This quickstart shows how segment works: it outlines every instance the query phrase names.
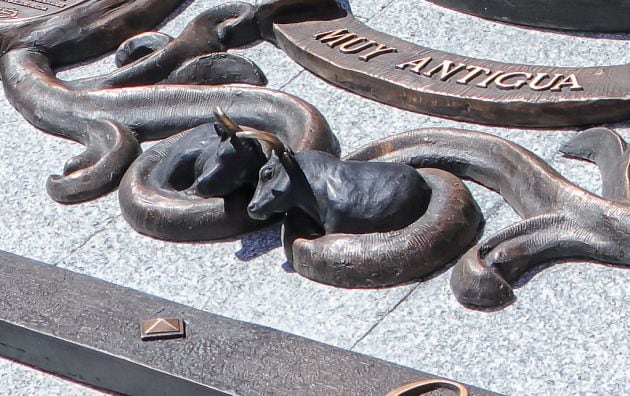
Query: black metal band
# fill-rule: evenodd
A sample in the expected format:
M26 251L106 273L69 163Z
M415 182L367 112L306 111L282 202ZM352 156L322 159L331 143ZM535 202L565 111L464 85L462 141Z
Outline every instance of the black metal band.
M434 0L427 0L442 6L485 18L511 23L547 28L600 32L630 32L630 0L574 0L570 1L552 0Z

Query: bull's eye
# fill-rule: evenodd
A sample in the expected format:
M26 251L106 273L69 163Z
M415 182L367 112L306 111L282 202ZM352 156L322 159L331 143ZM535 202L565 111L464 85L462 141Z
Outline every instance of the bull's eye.
M273 168L267 167L269 168L264 168L261 173L261 180L264 181L268 181L272 179L273 175Z

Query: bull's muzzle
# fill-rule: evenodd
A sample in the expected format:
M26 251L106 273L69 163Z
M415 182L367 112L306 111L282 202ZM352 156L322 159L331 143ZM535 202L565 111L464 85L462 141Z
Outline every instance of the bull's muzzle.
M259 220L267 220L270 216L265 213L261 213L260 208L256 203L250 203L247 208L248 214L252 219Z

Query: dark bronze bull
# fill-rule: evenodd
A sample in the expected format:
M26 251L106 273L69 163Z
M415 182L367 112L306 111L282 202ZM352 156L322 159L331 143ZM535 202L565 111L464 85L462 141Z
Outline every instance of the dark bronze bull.
M267 160L265 149L257 140L241 137L243 128L263 133L254 127L263 124L263 120L246 119L247 126L238 124L224 113L220 108L216 107L210 114L217 123L208 123L168 138L152 147L132 164L120 184L119 200L124 217L136 231L154 237L174 241L197 241L222 239L250 231L268 223L254 220L247 215L247 206L258 180L258 171ZM313 148L336 154L340 149L326 122L314 108L298 99L279 92L274 106L278 106L285 100L306 117L295 117L289 124L281 115L269 115L264 122L297 150Z
M418 279L445 266L459 255L474 239L481 221L481 216L478 208L464 184L454 176L438 170L424 170L420 172L402 163L343 161L324 153L309 150L295 154L273 135L259 132L244 132L236 135L259 138L272 144L275 155L260 171L258 186L248 209L250 216L263 220L275 213L285 213L283 240L286 256L300 274L318 281L344 287L382 287Z

